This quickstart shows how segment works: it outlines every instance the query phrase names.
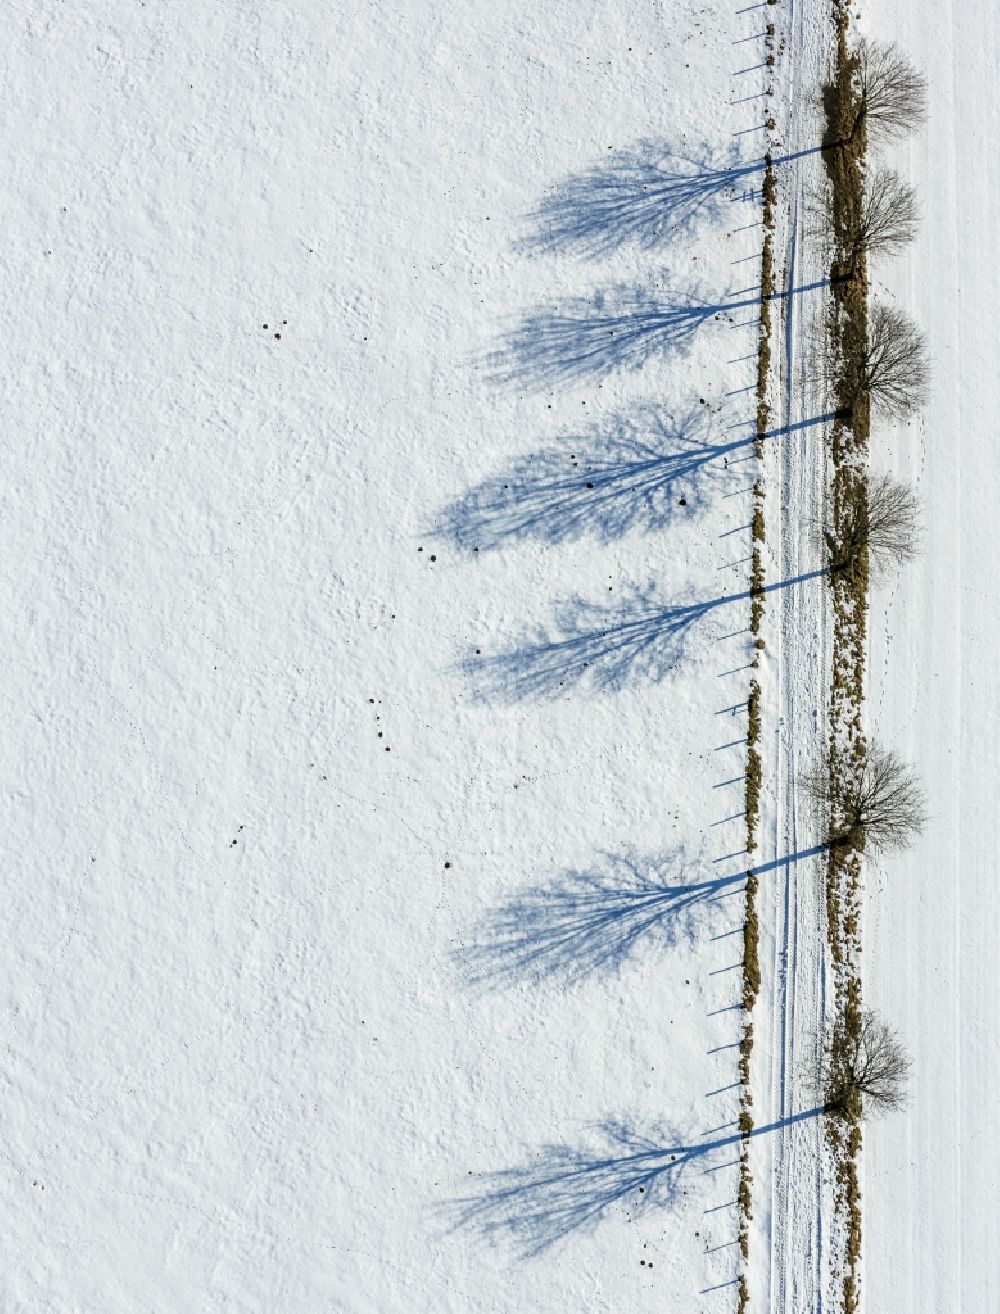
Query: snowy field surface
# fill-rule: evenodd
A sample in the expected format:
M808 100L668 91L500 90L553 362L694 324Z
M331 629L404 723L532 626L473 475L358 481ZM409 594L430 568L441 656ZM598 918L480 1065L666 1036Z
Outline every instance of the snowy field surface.
M1000 401L994 307L1000 295L996 234L1000 189L996 144L1000 117L996 89L1000 52L1000 15L994 5L920 0L880 0L866 9L865 29L878 39L893 39L927 72L929 120L919 135L891 154L893 166L919 188L924 216L918 240L902 258L877 271L876 289L917 317L927 335L933 363L932 399L920 418L873 443L873 463L913 481L922 498L925 531L923 557L873 600L870 719L879 735L918 765L928 789L931 817L926 833L910 852L869 875L865 974L868 1000L897 1022L914 1055L909 1111L866 1132L865 1283L869 1311L992 1310L1000 1303L1000 1160L995 1113L1000 1074L1000 920L993 895L998 839L998 738L1000 710L997 658L1000 612L994 533L1000 499L995 447Z
M726 1310L734 1303L737 1068L749 537L764 74L761 12L731 3L282 3L37 3L9 13L4 48L7 155L3 267L12 322L3 368L6 457L2 504L5 908L2 1189L4 1310L383 1312ZM920 658L920 642L987 617L956 559L925 599L945 605L932 630L899 598L924 706L957 754L958 664ZM988 1106L922 1101L912 1150L893 1133L878 1145L872 1197L929 1153L969 1190L939 1140ZM989 463L970 467L961 502L954 456L938 509L985 582ZM937 832L939 870L953 872L990 780L962 775L941 755L952 827ZM995 208L983 186L934 197L949 249ZM912 295L954 294L954 263L922 261ZM927 1025L941 1025L917 938L906 947ZM988 947L977 884L952 925ZM917 1226L913 1195L886 1198L884 1227ZM978 318L966 398L991 372ZM683 202L648 185L676 172L702 180ZM971 701L965 733L986 743L991 723ZM967 255L962 270L985 298L993 278ZM938 99L939 151L956 148ZM922 892L955 890L925 871ZM964 56L984 57L970 22ZM971 188L979 151L963 144ZM885 692L913 713L906 685Z
M826 474L823 417L810 355L826 269L808 214L820 176L816 98L831 53L827 0L501 3L62 3L40 0L11 14L4 49L7 161L2 265L13 322L2 370L6 447L2 492L5 931L0 1202L6 1227L0 1310L434 1313L729 1311L736 1306L738 1114L752 483L765 470L767 523L760 891L762 989L754 1012L751 1311L819 1314L835 1285L822 1121L804 1118L830 1005L816 828L794 785L826 744L829 620L814 570ZM1000 407L989 305L1000 295L993 232L1000 199L994 152L1000 17L982 3L872 0L855 29L898 43L928 74L929 123L890 158L924 200L920 239L896 263L875 266L874 290L919 320L934 356L933 398L917 420L873 433L873 464L913 480L924 502L924 555L872 597L868 728L920 767L932 821L910 853L866 865L865 1000L898 1026L916 1061L908 1111L865 1129L863 1308L888 1313L995 1308L1000 1162L989 1122L997 1088L1000 927L987 891L995 845L998 602L989 539L1000 497L991 426ZM753 457L765 119L778 152L771 424L765 466ZM778 26L777 68L765 67L765 22Z

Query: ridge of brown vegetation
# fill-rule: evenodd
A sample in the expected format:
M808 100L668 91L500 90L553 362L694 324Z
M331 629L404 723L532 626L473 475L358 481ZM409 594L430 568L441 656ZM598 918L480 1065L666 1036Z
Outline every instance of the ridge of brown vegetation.
M863 201L867 136L864 123L858 128L856 85L857 62L847 45L848 10L835 0L836 60L833 77L822 93L825 116L823 159L831 191L830 217L833 242L829 330L832 359L836 362L834 389L836 412L832 435L831 539L836 545L848 542L853 507L867 494L870 415L868 398L852 389L868 335L868 272L865 251L858 252L855 237ZM862 720L869 593L869 560L866 546L853 554L845 569L830 573L834 622L829 721L828 768L832 795L851 764L862 761L867 750ZM827 934L834 972L835 1003L845 1035L855 1036L861 1024L860 936L861 857L855 845L830 847L826 867ZM844 1314L857 1314L861 1246L861 1203L858 1168L862 1140L860 1110L855 1109L847 1119L828 1119L828 1134L834 1157L834 1233L843 1239L845 1267L842 1297Z
M745 1020L740 1046L740 1099L739 1128L742 1138L738 1194L738 1235L742 1270L738 1279L737 1314L745 1314L749 1304L747 1273L749 1250L749 1225L752 1215L752 1178L749 1161L749 1140L754 1128L750 1082L750 1066L753 1043L752 1012L760 986L759 927L756 900L758 881L751 869L746 876L743 940L743 1005ZM771 303L774 291L774 216L777 188L770 152L767 153L762 196L763 241L761 257L760 320L759 328L756 391L755 455L760 466L763 462L765 438L770 423L770 409L767 398L771 363ZM746 773L745 782L746 848L750 864L757 845L756 834L763 769L759 745L761 729L760 683L753 677L749 687ZM765 534L763 475L758 474L753 488L752 551L750 581L751 628L756 651L754 666L766 645L762 633L765 576L763 558ZM775 24L768 22L766 30L767 65L775 65ZM775 123L769 119L766 127L772 132Z

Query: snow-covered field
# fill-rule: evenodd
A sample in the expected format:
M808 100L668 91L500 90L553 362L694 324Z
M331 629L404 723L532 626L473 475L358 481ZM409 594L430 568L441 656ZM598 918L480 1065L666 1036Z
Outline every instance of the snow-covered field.
M0 1187L6 1238L0 1310L113 1311L726 1311L734 1308L746 704L753 651L747 629L764 120L786 153L810 150L830 38L826 0L463 4L65 4L41 0L9 16L4 52L8 159L2 264L13 324L2 369L6 444L2 509L5 927ZM865 1131L865 1300L868 1310L992 1309L1000 1168L988 1125L996 1079L998 922L987 896L994 837L997 606L989 539L998 486L989 451L997 385L990 342L998 179L990 164L1000 20L987 6L882 0L862 13L862 30L898 40L930 77L930 123L893 160L925 198L920 241L876 280L926 327L936 365L931 406L912 425L875 431L874 462L909 473L925 500L925 555L872 601L870 726L920 766L931 793L932 825L909 855L868 868L865 997L901 1027L917 1061L909 1112ZM763 662L765 803L760 830L762 972L752 1076L758 1129L807 1109L827 987L814 823L792 785L825 742L827 643L821 587L810 579L769 593ZM819 160L803 155L779 170L773 425L766 464L769 583L815 570L824 439L806 355L824 267L804 219ZM821 1122L813 1118L755 1137L750 1310L818 1312L832 1287ZM767 20L784 45L774 74L763 63Z
M10 16L5 38L8 167L3 264L12 323L4 363L4 771L7 782L3 1104L4 1309L344 1311L727 1309L734 1299L736 1058L745 713L750 647L746 632L760 172L734 175L675 233L642 197L651 170L719 168L758 158L763 145L761 13L726 4L288 4L62 5L43 0ZM552 1199L536 1174L565 1152L589 1156L580 1184ZM558 939L583 916L587 934Z
M1000 17L994 5L884 0L865 9L864 28L879 38L893 38L926 71L930 112L924 131L892 155L894 165L919 188L924 210L920 236L904 257L876 271L887 294L917 317L928 337L934 368L931 401L917 422L880 432L872 459L914 481L923 499L925 536L923 557L873 600L870 720L881 736L918 763L930 793L931 822L918 845L868 880L866 974L868 999L898 1023L913 1052L915 1066L909 1111L866 1132L865 1280L869 1310L990 1310L999 1304L996 1256L1000 1248L1000 1163L994 1113L1000 1073L996 1020L1000 1006L1000 923L993 894L997 834L998 684L996 648L1000 619L993 536L1000 498L1000 479L993 451L1000 400L993 307L1000 295L995 233L1000 204L1000 172L996 167L997 69L1000 58Z

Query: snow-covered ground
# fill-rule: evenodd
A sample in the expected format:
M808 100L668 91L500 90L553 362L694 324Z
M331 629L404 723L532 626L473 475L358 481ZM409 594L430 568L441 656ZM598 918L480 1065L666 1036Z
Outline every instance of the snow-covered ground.
M827 4L493 3L69 5L42 0L12 15L4 37L7 149L3 268L12 322L2 371L6 445L2 509L5 926L1 1198L6 1227L3 1310L420 1311L730 1310L735 1302L737 1109L749 561L763 123L772 114L785 151L809 150L818 130L812 93L828 55ZM989 1122L997 1082L998 920L991 907L998 609L989 538L998 497L991 424L999 402L991 335L998 172L991 166L1000 19L988 5L889 0L863 9L863 30L898 41L930 78L929 124L891 159L924 196L918 243L875 281L925 326L936 366L931 404L910 426L876 428L873 461L913 477L925 501L925 554L872 600L870 727L923 771L933 820L910 854L867 867L865 998L900 1027L916 1058L909 1112L865 1129L864 1300L869 1310L992 1309L1000 1169ZM801 854L816 840L791 784L825 739L825 643L819 587L809 580L768 593L760 913L763 985L755 1015L754 1114L759 1129L808 1108L825 987L818 865ZM751 1309L819 1311L830 1285L818 1119L755 1136ZM776 309L775 429L767 461L768 584L810 573L822 490L821 429L806 378L814 294L794 292ZM804 156L778 171L777 279L787 292L823 277L802 218L819 162ZM783 39L775 98L765 98L764 25Z
M7 150L3 268L12 323L3 369L6 452L3 504L5 867L3 1134L4 1309L350 1311L728 1309L734 1300L737 1067L748 571L760 172L703 175L760 156L765 118L762 7L649 3L285 4L68 5L42 0L10 16L4 41ZM645 190L674 167L699 178L697 215L668 234L677 192ZM954 605L961 579L949 572L938 585Z
M873 599L870 721L881 738L918 764L928 789L932 822L912 850L869 877L865 976L867 999L898 1025L913 1052L915 1066L909 1111L866 1130L864 1276L868 1310L990 1310L997 1306L996 1256L1000 1247L1000 1159L994 1114L1000 1067L995 1023L1000 1007L1000 921L996 909L998 679L996 649L1000 618L993 535L1000 495L994 438L1000 402L993 309L1000 295L995 232L1000 206L1000 173L996 165L996 79L1000 50L1000 15L994 5L912 0L883 0L865 8L864 28L879 38L892 39L927 73L930 119L920 134L890 154L894 166L921 191L924 218L918 240L902 258L876 270L877 288L915 315L928 336L933 366L932 397L922 416L907 426L880 428L873 441L873 461L915 481L924 502L924 555Z
M780 1128L750 1141L754 1191L750 1262L751 1309L777 1314L814 1314L825 1307L840 1261L829 1235L833 1208L824 1120L817 1115L821 1045L831 998L823 885L825 864L813 811L801 796L800 777L825 761L832 636L830 602L817 526L823 523L830 422L822 390L815 382L815 349L828 309L828 257L817 232L815 196L822 195L825 171L817 146L823 134L817 92L830 76L834 33L827 4L800 2L783 12L785 45L778 66L776 117L781 136L774 149L778 200L774 238L778 292L773 311L772 434L766 445L766 654L761 665L764 784L758 860L761 990L753 1015L754 1045L750 1078L756 1124L781 1121Z

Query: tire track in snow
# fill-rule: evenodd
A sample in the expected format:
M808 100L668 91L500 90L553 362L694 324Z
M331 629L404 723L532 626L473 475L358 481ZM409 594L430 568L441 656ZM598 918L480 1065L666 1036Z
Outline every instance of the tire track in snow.
M776 937L773 1008L780 1032L780 1055L775 1074L774 1102L783 1120L791 1114L794 1085L796 1011L798 976L798 888L793 863L786 861L781 868L782 889L780 935ZM778 655L778 705L782 712L779 717L775 835L775 853L788 855L797 852L795 820L795 698L788 684L793 672L796 642L796 589L781 595L780 643ZM778 1132L772 1179L772 1309L787 1309L787 1256L789 1231L794 1232L788 1133ZM784 516L792 501L796 470L792 444L787 440L782 444L778 494L783 516L782 532L779 539L779 579L788 579L799 573L798 540L784 533ZM786 298L785 313L783 372L783 426L792 419L794 363L795 297ZM793 195L789 220L789 235L785 266L784 290L794 287L798 220L798 197Z
M825 1012L825 924L819 862L793 857L814 842L801 828L797 800L799 769L821 760L824 740L828 602L824 586L802 582L779 591L772 633L776 642L774 857L784 858L772 904L774 939L771 992L772 1067L766 1090L783 1120L812 1103L816 1037L822 1035ZM815 168L819 157L800 160L783 181L789 192L781 305L783 316L779 429L785 429L775 466L777 503L771 496L772 513L781 513L775 564L780 581L793 581L818 566L812 526L822 518L825 480L825 432L819 425L788 431L789 426L818 414L810 394L808 353L802 318L814 309L811 302L790 290L824 279L823 260L803 243L807 169ZM823 1314L824 1294L822 1119L814 1119L777 1131L771 1158L768 1309L774 1314ZM788 7L789 151L806 150L815 140L816 127L808 101L812 86L824 73L825 47L808 5Z

